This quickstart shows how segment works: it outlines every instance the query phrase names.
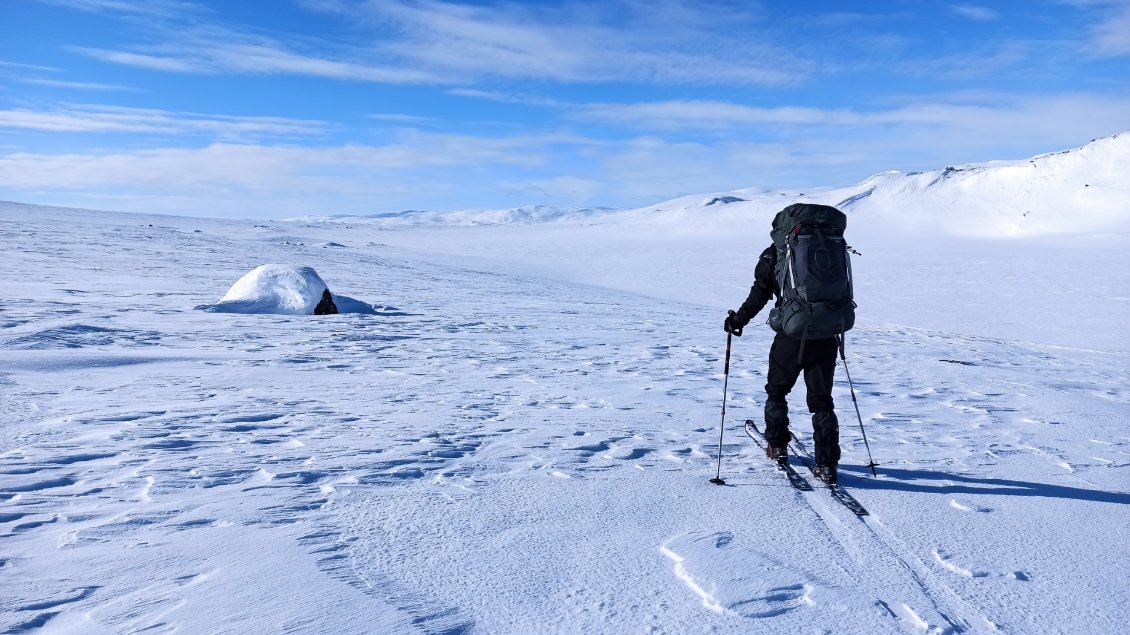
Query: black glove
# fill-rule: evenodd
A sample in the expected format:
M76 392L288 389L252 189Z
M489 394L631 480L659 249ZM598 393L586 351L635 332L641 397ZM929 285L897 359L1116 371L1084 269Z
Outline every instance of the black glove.
M724 330L728 333L741 338L743 327L736 324L736 316L734 311L730 311L724 322Z

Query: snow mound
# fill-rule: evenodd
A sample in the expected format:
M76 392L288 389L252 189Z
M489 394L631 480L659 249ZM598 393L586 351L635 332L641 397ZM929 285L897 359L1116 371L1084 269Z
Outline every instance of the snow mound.
M217 304L197 307L202 310L215 312L257 314L312 315L328 288L326 284L313 268L306 266L294 266L278 264L267 264L257 267L236 281ZM372 314L376 312L372 305L344 296L330 293L340 313L357 313Z

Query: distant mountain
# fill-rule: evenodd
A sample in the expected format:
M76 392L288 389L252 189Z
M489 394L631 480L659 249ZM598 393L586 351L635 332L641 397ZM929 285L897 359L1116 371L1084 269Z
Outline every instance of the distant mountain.
M391 227L432 226L518 225L585 220L587 224L668 224L671 231L720 232L751 219L769 218L786 205L797 202L832 204L847 212L853 224L876 224L900 230L941 232L946 235L1008 237L1123 231L1130 229L1130 132L1092 141L1083 147L1019 160L952 166L925 172L883 172L852 186L788 190L747 189L687 196L631 211L604 207L568 208L534 205L498 210L408 211L360 216L328 216L293 219L308 222L367 224Z
M525 225L584 221L596 225L614 224L667 232L698 233L732 232L735 228L768 221L779 210L790 203L809 202L835 205L849 214L849 223L918 232L929 231L964 237L1021 237L1130 231L1130 131L1095 140L1080 148L1036 156L1029 159L954 166L923 172L882 172L852 186L789 190L752 188L683 197L631 211L605 207L568 208L534 205L502 209L469 209L449 211L407 211L366 215L311 216L287 220L294 222L363 225L386 227ZM0 200L0 213L31 215L50 208ZM122 215L123 222L167 223L170 217L146 215ZM86 216L105 218L106 212L50 207L78 218Z
M618 209L606 207L566 208L541 205L530 205L500 210L482 209L470 209L447 211L429 211L413 210L365 215L310 216L291 220L306 222L340 223L360 225L369 224L390 227L435 226L516 225L545 223L594 217L622 211Z
M854 186L790 191L751 189L684 197L629 213L633 216L677 222L692 217L698 230L770 216L789 203L809 202L835 205L849 214L849 222L884 225L898 229L977 237L999 237L1130 231L1130 132L1094 140L1081 148L1041 155L1024 160L953 166L925 172L881 172Z

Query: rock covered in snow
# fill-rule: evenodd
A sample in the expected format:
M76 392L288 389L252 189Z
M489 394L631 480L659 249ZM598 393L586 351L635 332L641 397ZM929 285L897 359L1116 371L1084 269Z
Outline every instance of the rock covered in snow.
M734 196L723 196L719 197L714 197L704 204L704 206L709 206L718 204L722 204L722 205L739 202L745 202L746 199Z
M326 284L312 267L277 264L267 264L257 267L237 280L217 304L198 307L203 310L217 312L257 314L312 315L334 314L341 312L370 314L375 312L371 305L343 296L332 295Z
M314 315L322 315L337 314L339 311L335 304L331 293L328 288L323 291L322 296L318 304L314 310Z

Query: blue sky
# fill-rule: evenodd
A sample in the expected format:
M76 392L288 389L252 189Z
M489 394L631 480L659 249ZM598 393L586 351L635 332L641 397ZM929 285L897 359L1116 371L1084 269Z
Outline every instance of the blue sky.
M640 0L515 2L416 0L148 0L0 0L0 200L186 215L280 218L307 214L374 213L413 209L502 208L526 204L637 207L684 195L736 189L849 185L880 171L933 169L953 164L1019 158L1083 145L1090 139L1130 130L1130 0L1030 0L1022 2L693 2Z

